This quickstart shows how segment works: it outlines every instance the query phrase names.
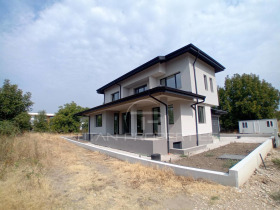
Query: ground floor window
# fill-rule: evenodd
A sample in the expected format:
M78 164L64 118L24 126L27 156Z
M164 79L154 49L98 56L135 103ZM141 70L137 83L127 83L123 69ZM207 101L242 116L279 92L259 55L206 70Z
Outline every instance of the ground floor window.
M201 106L198 106L198 115L199 123L205 123L206 119L205 121L205 107Z
M102 127L102 114L98 114L100 115L96 115L96 127Z
M169 105L168 108L168 114L169 120L169 124L174 124L174 114L173 105Z
M248 128L247 122L243 122L242 124L243 128Z

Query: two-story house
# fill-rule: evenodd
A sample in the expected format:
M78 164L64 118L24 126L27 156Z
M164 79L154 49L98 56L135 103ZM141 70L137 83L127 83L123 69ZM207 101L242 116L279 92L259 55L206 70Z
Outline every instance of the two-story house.
M83 136L95 144L133 152L141 154L148 154L159 153L164 154L169 153L172 148L181 149L193 147L205 144L212 142L212 130L211 107L218 106L218 98L215 74L226 69L222 65L192 44L190 44L184 47L164 56L158 56L98 89L97 93L104 95L104 104L79 113L77 115L89 117L89 133Z

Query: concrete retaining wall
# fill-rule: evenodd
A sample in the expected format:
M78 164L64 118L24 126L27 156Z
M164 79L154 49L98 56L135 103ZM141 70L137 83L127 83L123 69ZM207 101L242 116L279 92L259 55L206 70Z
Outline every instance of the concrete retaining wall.
M267 153L273 148L272 139L269 139L262 144L253 151L241 161L229 170L229 174L233 174L235 176L236 182L236 187L243 185L250 177L254 172L256 168L257 168L262 164L262 160L261 159L260 154L262 155L263 159L267 156Z
M90 142L97 145L113 148L138 154L146 155L150 156L152 154L156 153L163 154L167 154L167 143L165 139L159 139L151 140L138 138L128 137L105 136L96 134L90 134ZM89 134L84 134L84 139L89 140Z
M102 153L118 159L132 163L140 163L147 166L151 166L161 168L168 168L173 170L176 175L187 176L192 177L195 179L199 179L199 178L211 181L225 185L239 187L247 181L254 171L260 164L259 154L260 152L264 159L272 147L272 139L269 139L257 148L245 158L241 161L235 166L226 173L214 171L195 168L182 166L168 163L150 160L145 159L138 157L126 154L120 152L110 151L110 149L102 148L98 148L91 144L87 144L76 141L63 137L65 139L77 145L90 150L94 151L98 151Z

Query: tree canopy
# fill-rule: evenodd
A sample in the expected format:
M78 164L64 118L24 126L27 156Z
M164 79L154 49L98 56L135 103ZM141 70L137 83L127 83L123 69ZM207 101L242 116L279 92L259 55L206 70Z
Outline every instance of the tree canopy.
M236 129L238 126L238 120L250 120L270 118L274 117L279 104L280 94L278 90L274 88L271 84L263 80L261 81L257 75L253 74L242 74L244 75L235 74L231 79L228 75L226 78L224 87L218 89L219 99L220 104L219 108L228 112L228 114L221 117L221 123L224 129Z
M11 84L9 80L5 80L3 85L0 89L0 123L4 126L0 126L4 129L14 126L18 128L11 128L11 131L18 130L22 131L26 130L30 130L31 126L30 121L30 117L28 114L28 112L33 104L31 100L31 94L32 93L28 92L24 94L22 90L17 87L19 86Z
M43 110L44 111L39 111L37 116L35 116L33 124L33 130L37 132L45 132L49 131L49 124L47 120L46 112Z
M86 110L84 109L88 109L77 105L76 103L72 101L71 103L68 103L63 106L60 106L58 111L55 115L53 119L51 121L51 126L52 130L56 132L61 133L78 132L80 128L81 124L80 117L75 115L77 113Z

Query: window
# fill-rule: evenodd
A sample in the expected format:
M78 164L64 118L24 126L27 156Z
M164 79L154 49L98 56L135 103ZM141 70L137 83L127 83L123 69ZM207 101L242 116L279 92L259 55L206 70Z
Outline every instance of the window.
M247 122L245 122L245 127L248 128Z
M168 108L168 114L169 120L169 124L174 124L174 114L173 105L169 105Z
M96 115L96 127L102 127L102 114L98 114L100 115Z
M115 92L117 93L113 93L112 96L112 101L115 101L119 99L119 92Z
M163 86L165 86L173 88L180 89L181 87L181 74L179 73L172 75L168 77L164 78L160 80L160 84Z
M205 111L204 107L200 106L198 106L198 115L199 123L205 123Z
M208 76L204 75L204 80L205 90L208 90L208 86L207 77Z
M213 82L212 78L209 78L210 84L210 88L211 92L214 92L213 86Z
M273 127L273 123L274 122L270 121L270 126Z
M245 123L243 121L242 126L244 129L245 127Z
M141 86L137 88L135 88L135 94L143 92L147 90L147 85L142 85L144 86Z
M271 122L267 121L267 127L270 127L270 123Z

